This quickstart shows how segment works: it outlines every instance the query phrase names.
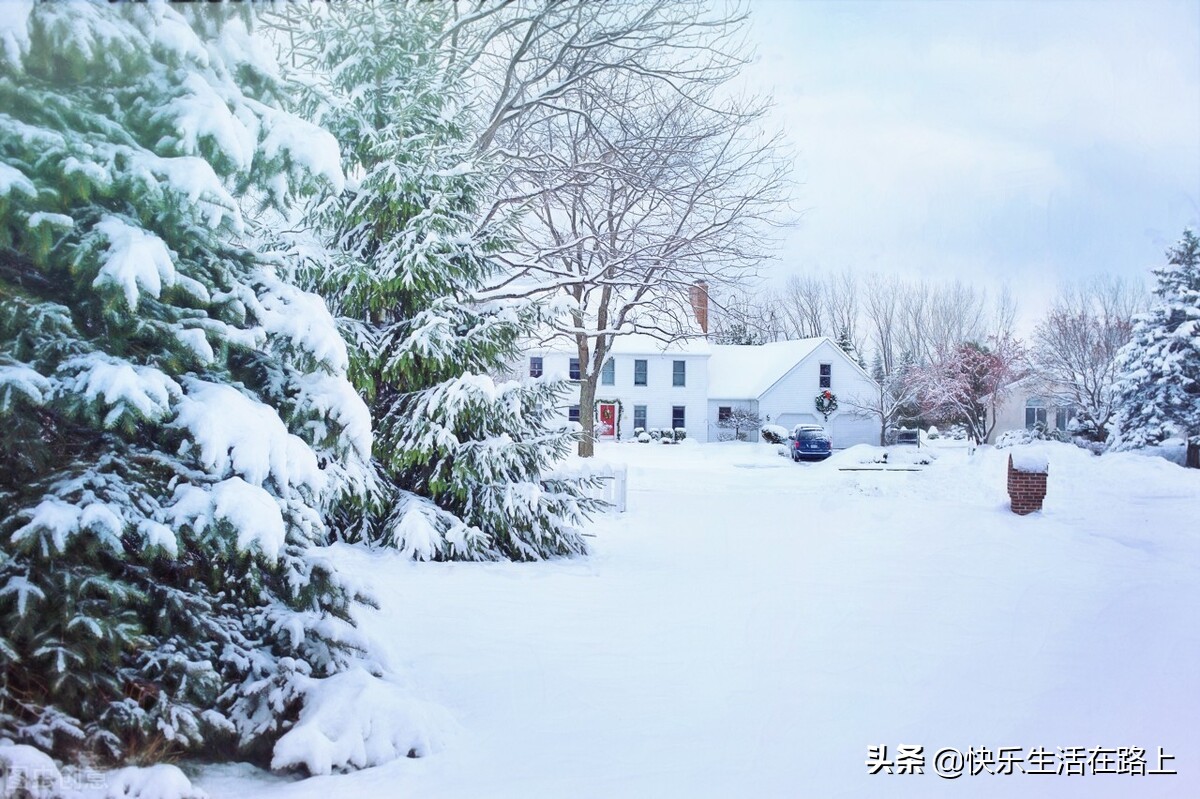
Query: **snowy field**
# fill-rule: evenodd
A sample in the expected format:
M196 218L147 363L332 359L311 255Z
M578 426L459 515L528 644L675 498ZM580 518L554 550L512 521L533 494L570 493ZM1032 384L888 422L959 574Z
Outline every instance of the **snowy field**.
M395 556L338 547L340 564L373 586L383 608L362 613L362 623L410 679L415 695L444 705L456 719L437 754L356 773L296 781L237 766L208 767L196 782L212 796L329 799L333 797L822 797L935 796L1200 797L1200 476L1156 458L1122 455L1095 457L1065 445L1051 445L1049 493L1043 513L1021 519L1008 512L1003 451L942 450L937 461L922 472L840 471L845 454L822 464L794 464L763 444L601 446L599 459L629 464L629 512L594 524L594 555L586 560L536 564L410 564ZM1160 745L1178 776L935 775L930 761L939 748L1143 747L1154 770ZM924 745L928 763L922 775L867 774L868 746Z

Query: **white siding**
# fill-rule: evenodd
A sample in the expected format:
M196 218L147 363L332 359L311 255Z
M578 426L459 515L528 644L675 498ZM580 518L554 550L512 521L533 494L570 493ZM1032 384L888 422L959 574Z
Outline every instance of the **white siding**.
M765 421L790 427L800 423L822 424L830 433L835 448L844 448L858 443L879 444L879 425L877 419L855 415L847 401L852 397L870 397L877 389L875 383L832 342L826 340L759 398L759 409ZM840 408L826 420L814 409L814 399L820 391L820 363L829 363L832 367L830 390L838 397Z
M596 389L596 400L615 399L621 402L620 435L622 440L631 440L634 423L634 405L645 405L647 412L647 428L671 428L673 406L684 406L686 435L701 442L709 441L706 421L707 401L707 355L663 353L640 355L619 353L613 356L615 367L615 385L607 386L599 382ZM539 353L543 359L544 375L568 376L570 355L564 352L546 351ZM647 386L634 386L634 360L647 360ZM677 360L685 361L686 386L673 386L673 362ZM579 403L577 393L564 403L561 416L566 417L568 406ZM528 375L529 353L525 358L523 375Z
M734 430L725 429L718 426L720 407L727 407L746 410L756 413L758 412L758 402L753 400L710 399L708 402L707 431L709 441L721 441L723 433L732 437ZM758 440L762 437L756 431L749 440Z

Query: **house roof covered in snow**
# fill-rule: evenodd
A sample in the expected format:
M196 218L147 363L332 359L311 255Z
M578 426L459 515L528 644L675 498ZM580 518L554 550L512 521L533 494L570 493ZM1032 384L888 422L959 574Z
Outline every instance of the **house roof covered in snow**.
M708 363L708 394L709 398L732 399L757 399L801 361L810 355L823 341L832 341L824 336L756 345L710 345L712 353Z

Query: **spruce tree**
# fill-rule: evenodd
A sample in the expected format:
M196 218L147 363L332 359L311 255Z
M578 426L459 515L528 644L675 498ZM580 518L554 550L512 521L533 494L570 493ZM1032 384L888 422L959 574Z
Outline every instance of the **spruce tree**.
M0 54L0 462L0 735L66 756L83 751L114 759L192 751L264 758L303 702L301 685L346 668L362 648L348 612L355 597L311 546L327 536L321 517L329 501L363 480L370 448L370 416L347 381L347 350L321 300L288 284L286 268L253 249L253 222L239 210L241 197L267 207L342 182L335 141L325 132L283 111L279 84L254 39L255 19L248 6L208 6L186 15L165 4L41 3L12 8Z
M444 3L317 7L302 19L299 51L307 54L305 111L341 141L344 170L355 180L343 193L315 208L309 220L324 249L314 260L311 284L330 301L352 350L352 377L371 408L376 427L375 457L381 479L369 505L343 507L336 521L345 535L390 543L418 559L533 559L581 553L587 549L577 526L596 504L583 496L579 481L545 477L548 468L571 451L575 434L551 421L566 384L549 380L502 380L497 377L520 356L518 343L539 321L537 307L483 301L476 293L496 268L493 255L505 246L504 222L479 223L481 201L493 187L489 169L470 150L464 90L436 45L454 10Z
M1167 251L1167 265L1153 270L1158 283L1153 293L1159 299L1150 310L1135 319L1131 340L1118 354L1118 368L1121 375L1117 404L1120 433L1115 446L1127 449L1156 444L1168 438L1181 437L1188 439L1188 465L1200 466L1200 406L1200 238L1188 228L1177 244Z

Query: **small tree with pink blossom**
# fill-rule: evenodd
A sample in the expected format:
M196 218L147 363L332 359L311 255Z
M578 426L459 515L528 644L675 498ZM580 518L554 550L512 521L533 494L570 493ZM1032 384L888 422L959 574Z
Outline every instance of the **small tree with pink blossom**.
M988 441L994 429L997 409L1010 394L1012 384L1027 372L1025 352L1020 342L1007 335L989 337L988 344L964 341L945 354L936 356L931 363L912 369L912 379L923 416L930 419L965 423L972 438L980 442Z

